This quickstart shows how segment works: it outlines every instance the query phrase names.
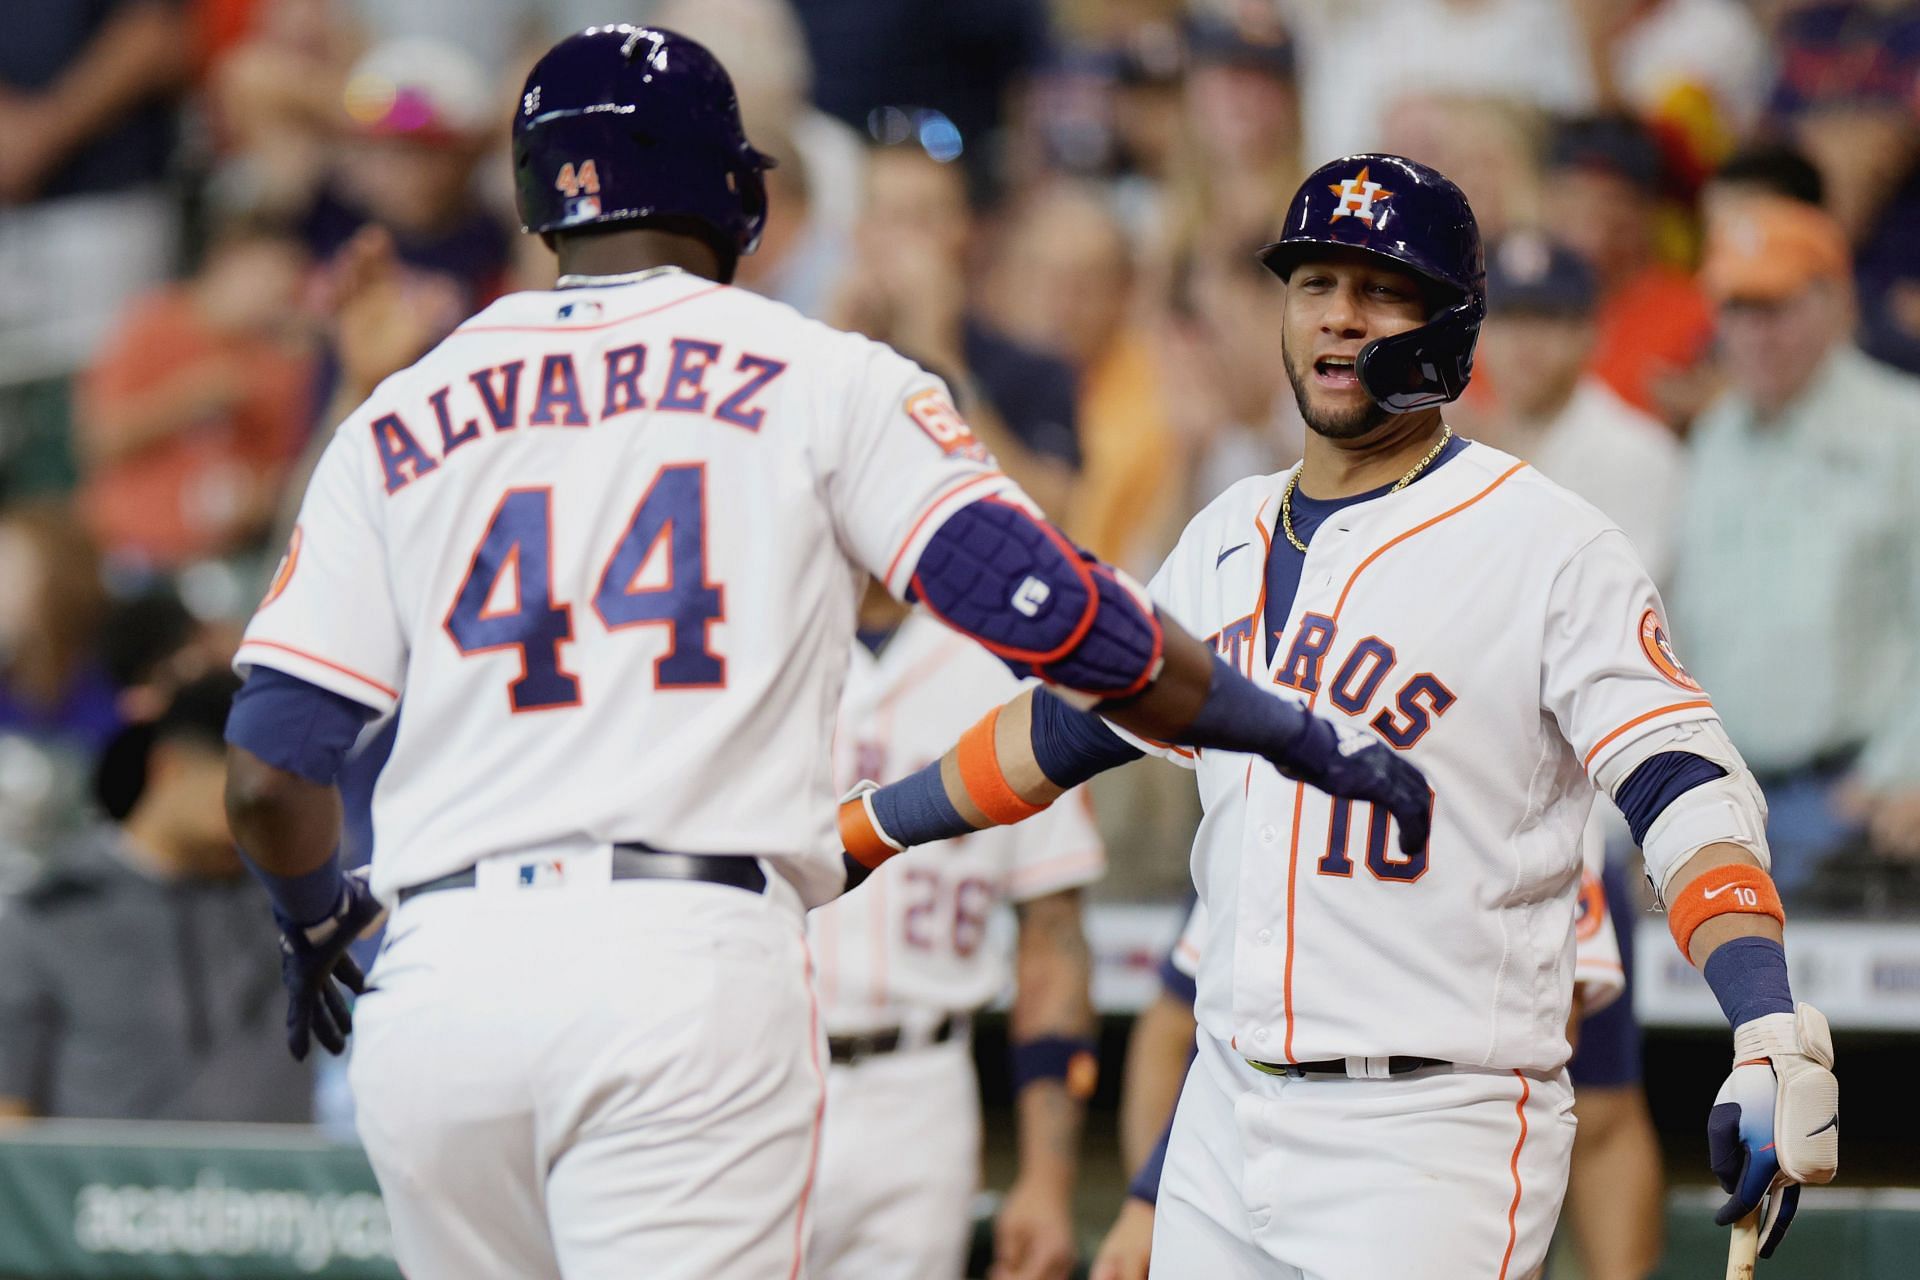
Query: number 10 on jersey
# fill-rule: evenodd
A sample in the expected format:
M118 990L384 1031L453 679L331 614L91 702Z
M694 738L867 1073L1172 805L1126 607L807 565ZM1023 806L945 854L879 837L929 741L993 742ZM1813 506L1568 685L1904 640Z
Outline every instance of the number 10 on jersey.
M657 689L713 689L726 685L725 658L711 650L707 629L724 616L724 587L707 579L704 466L691 463L666 466L654 477L607 556L591 601L595 613L609 632L654 625L668 628L668 649L653 665ZM445 621L445 630L464 656L509 649L517 649L523 670L508 686L514 712L578 706L581 701L580 677L564 667L561 649L574 638L571 605L553 600L552 495L548 487L508 489L491 517ZM642 586L642 574L664 541L665 581Z

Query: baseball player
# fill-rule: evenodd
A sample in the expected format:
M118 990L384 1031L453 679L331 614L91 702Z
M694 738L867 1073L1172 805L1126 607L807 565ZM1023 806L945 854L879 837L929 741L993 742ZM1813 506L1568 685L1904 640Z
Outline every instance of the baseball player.
M290 1048L340 1050L357 1011L356 1121L386 1197L402 1267L431 1277L768 1277L802 1270L825 1068L799 913L844 888L826 749L865 574L876 576L1031 674L1155 737L1253 752L1319 784L1389 806L1424 840L1424 779L1388 748L1345 743L1333 722L1265 696L1108 569L1079 555L993 466L938 381L894 352L727 285L765 223L764 159L745 139L727 74L702 46L667 31L615 25L563 39L531 71L512 122L515 183L523 222L558 251L559 288L504 296L379 388L342 422L310 481L286 557L235 658L247 678L229 726L228 812L280 915ZM403 705L375 796L371 882L339 871L339 762L364 720ZM365 985L342 953L385 906L394 912L365 1003L351 1011L344 992Z
M1309 433L1300 466L1236 483L1193 520L1149 588L1157 604L1290 704L1326 712L1418 763L1431 782L1432 849L1397 850L1391 814L1313 793L1224 752L1130 741L1045 694L1024 694L996 717L1030 729L997 737L994 763L1028 806L1146 748L1194 767L1204 806L1192 871L1210 923L1198 974L1198 1054L1178 1107L1156 1211L1154 1254L1185 1276L1526 1277L1541 1264L1565 1188L1573 1127L1567 1062L1581 835L1598 785L1627 816L1681 951L1702 967L1734 1029L1735 1065L1709 1116L1713 1167L1730 1193L1721 1222L1763 1212L1763 1249L1777 1245L1804 1183L1830 1181L1837 1166L1837 1092L1825 1019L1791 999L1764 833L1764 800L1703 691L1675 657L1658 595L1625 536L1596 510L1509 456L1453 435L1441 409L1464 390L1485 301L1481 243L1467 201L1445 176L1397 156L1340 158L1307 177L1261 261L1286 284L1281 352ZM842 834L857 859L951 831L926 820L928 780L916 775L843 806Z
M829 1047L828 1100L817 1187L820 1208L809 1258L816 1278L957 1280L964 1268L980 1164L980 1109L968 1031L968 1017L1016 981L1010 1017L1021 1169L996 1219L998 1259L1008 1280L1054 1280L1068 1275L1076 1254L1071 1205L1083 1099L1094 1083L1095 1045L1079 890L1104 874L1104 849L1087 809L1075 797L1020 825L992 829L897 858L849 895L810 913L807 930ZM921 611L911 612L875 587L865 600L834 741L835 770L842 782L909 772L928 763L979 716L1019 688L1004 666ZM989 919L1011 901L1019 930L1011 952Z

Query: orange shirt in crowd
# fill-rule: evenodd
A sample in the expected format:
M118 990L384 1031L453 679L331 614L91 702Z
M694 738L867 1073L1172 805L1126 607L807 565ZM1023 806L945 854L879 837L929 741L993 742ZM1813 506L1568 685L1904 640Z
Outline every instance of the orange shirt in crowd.
M1708 353L1715 328L1711 305L1690 275L1666 266L1649 266L1601 301L1596 318L1599 333L1589 367L1627 402L1663 420L1667 417L1652 388L1662 375L1690 370Z
M1083 467L1076 486L1070 530L1075 539L1104 559L1135 572L1152 573L1166 547L1164 528L1176 514L1171 507L1183 490L1179 458L1166 412L1153 347L1139 334L1125 334L1110 345L1099 360L1082 372L1078 416Z
M310 359L268 339L215 333L199 316L185 288L164 289L134 303L84 379L76 428L84 473L80 507L93 535L107 552L167 569L234 549L237 540L257 529L274 509L279 486L301 446L309 415L313 369ZM115 437L133 406L167 401L207 404L194 421L129 451Z

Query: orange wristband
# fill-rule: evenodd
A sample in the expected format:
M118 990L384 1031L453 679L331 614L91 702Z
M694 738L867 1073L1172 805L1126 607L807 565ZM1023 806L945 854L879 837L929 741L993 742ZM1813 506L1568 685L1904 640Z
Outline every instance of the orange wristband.
M860 864L872 870L898 852L877 831L863 798L857 796L842 802L838 812L838 828L844 850Z
M1733 913L1767 915L1784 925L1784 910L1776 888L1766 870L1743 864L1732 864L1713 868L1694 878L1668 908L1669 928L1683 955L1690 957L1690 939L1700 926L1716 916Z
M1006 825L1016 823L1042 811L1046 806L1029 803L1015 791L1000 768L994 743L995 731L1000 708L996 707L964 734L958 743L956 757L964 789L974 805L995 824Z

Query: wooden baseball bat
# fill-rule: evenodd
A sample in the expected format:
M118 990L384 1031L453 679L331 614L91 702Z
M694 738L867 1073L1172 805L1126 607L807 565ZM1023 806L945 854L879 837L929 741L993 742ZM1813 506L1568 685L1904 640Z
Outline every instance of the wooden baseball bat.
M1753 1280L1757 1261L1760 1210L1757 1206L1753 1211L1735 1223L1731 1232L1725 1280Z

